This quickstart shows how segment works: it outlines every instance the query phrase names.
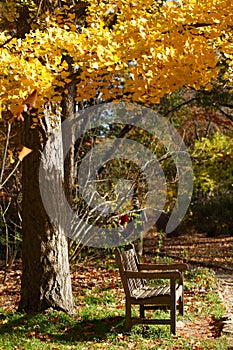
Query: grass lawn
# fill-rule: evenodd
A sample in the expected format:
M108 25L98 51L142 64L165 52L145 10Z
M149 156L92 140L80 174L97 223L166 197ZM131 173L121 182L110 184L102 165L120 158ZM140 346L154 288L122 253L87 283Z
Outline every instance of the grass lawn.
M178 316L177 331L176 336L170 334L168 326L150 326L145 330L141 325L133 326L131 333L125 333L124 308L124 296L117 268L109 259L107 264L100 261L82 263L72 268L72 275L74 295L76 306L75 314L71 316L58 312L43 314L28 315L16 313L12 294L18 301L19 291L18 275L15 269L8 275L7 284L3 287L0 297L0 349L33 349L37 350L49 349L53 350L60 349L135 349L139 350L156 349L185 349L190 350L209 349L228 349L231 340L220 334L221 320L224 310L220 302L216 290L217 286L213 271L204 268L196 269L187 272L185 278L185 314L184 318ZM138 310L136 306L133 313L137 314Z

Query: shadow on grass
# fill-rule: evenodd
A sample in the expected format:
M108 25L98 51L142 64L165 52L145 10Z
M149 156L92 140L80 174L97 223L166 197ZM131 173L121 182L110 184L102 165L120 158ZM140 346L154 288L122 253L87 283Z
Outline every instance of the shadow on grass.
M82 321L78 322L72 327L68 329L62 334L54 334L53 339L55 341L62 342L85 341L98 340L102 340L107 339L110 333L119 333L124 331L124 318L120 316L114 316L116 317L111 317L100 319L94 319L90 321Z
M30 338L34 337L43 340L48 340L60 343L68 343L90 341L95 340L106 340L110 334L116 334L124 332L124 317L117 316L102 318L95 318L90 320L86 319L78 320L65 314L56 314L42 315L44 314L30 315L15 314L11 317L5 315L5 323L1 325L0 332L0 337L13 335L19 338ZM4 315L1 315L0 319L4 319Z

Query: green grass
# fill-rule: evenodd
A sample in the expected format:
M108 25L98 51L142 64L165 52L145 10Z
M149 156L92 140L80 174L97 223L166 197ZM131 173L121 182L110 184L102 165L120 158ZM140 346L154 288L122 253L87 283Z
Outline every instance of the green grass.
M60 312L45 314L26 315L13 312L9 313L0 309L0 349L39 350L48 349L52 350L61 349L111 349L135 349L139 350L158 349L207 349L224 350L228 349L229 340L224 336L202 340L190 335L186 337L180 335L174 336L170 334L168 326L151 326L145 330L141 325L133 326L131 333L125 333L124 309L122 302L122 296L119 296L119 290L112 288L101 290L100 286L89 289L82 289L77 299L77 309L74 317ZM184 322L192 322L206 315L212 315L213 320L221 319L224 311L216 293L216 282L213 273L206 269L198 269L188 273L185 278L186 292L185 302L186 308ZM158 317L164 316L164 312L157 312ZM136 307L132 313L137 314ZM184 320L179 316L177 320Z

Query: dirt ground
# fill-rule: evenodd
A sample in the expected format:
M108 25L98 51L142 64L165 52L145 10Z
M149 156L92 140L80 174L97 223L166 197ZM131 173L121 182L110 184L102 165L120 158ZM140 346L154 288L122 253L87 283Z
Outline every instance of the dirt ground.
M176 237L169 237L159 238L159 235L155 233L151 233L144 238L144 254L166 256L173 258L182 258L186 262L190 264L209 267L219 270L227 271L227 273L233 273L233 237L223 236L215 238L208 237L204 234L198 234L198 233L186 235L180 235Z

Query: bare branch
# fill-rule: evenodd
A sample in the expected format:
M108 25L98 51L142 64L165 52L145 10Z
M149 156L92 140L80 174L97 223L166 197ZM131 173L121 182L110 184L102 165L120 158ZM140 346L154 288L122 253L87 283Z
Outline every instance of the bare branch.
M178 110L183 106L188 104L198 99L195 97L193 98L192 98L189 100L185 101L178 105L174 107L170 110L164 114L165 117L171 113L172 113Z
M3 176L5 168L5 164L6 160L8 147L9 143L10 135L11 128L11 124L12 123L8 122L8 127L6 141L4 152L2 164L2 167L0 177L0 185L2 182Z

